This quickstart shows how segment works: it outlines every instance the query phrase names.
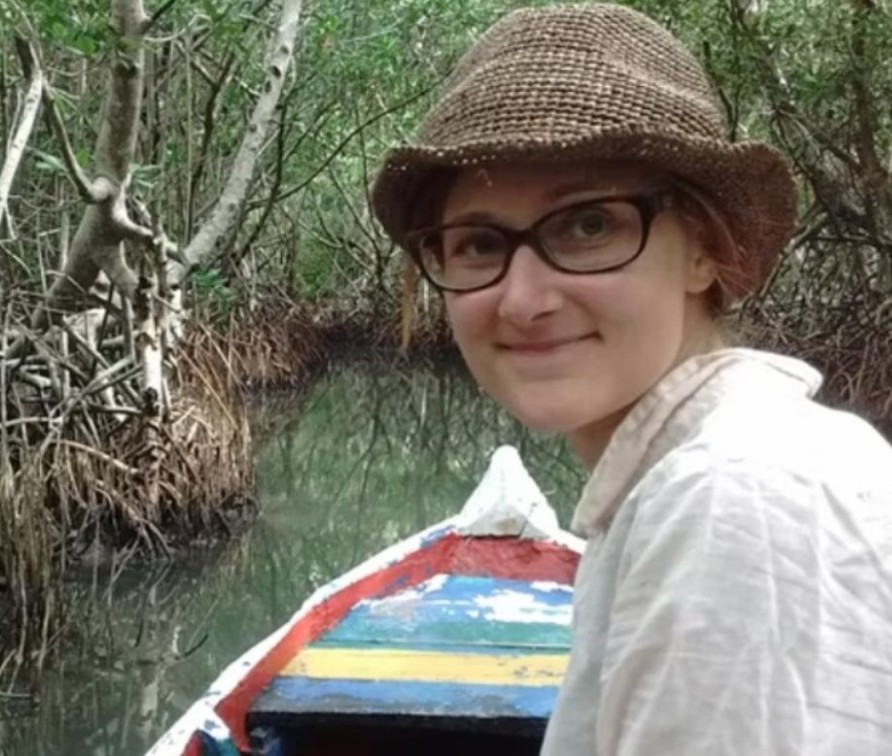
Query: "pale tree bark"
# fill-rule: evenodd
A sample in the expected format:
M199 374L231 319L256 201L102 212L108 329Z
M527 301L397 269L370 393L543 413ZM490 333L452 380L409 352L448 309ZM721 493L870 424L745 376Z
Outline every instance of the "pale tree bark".
M0 228L2 228L8 209L8 202L14 178L32 131L40 108L44 86L44 78L33 48L24 40L16 39L16 44L23 69L28 82L17 126L7 150L0 173Z
M40 61L36 34L29 32L30 45L20 45L25 79L12 140L5 146L0 173L0 206L5 214L41 108L46 117L70 179L85 206L69 243L63 214L58 274L46 276L44 301L32 310L24 310L30 291L15 292L0 314L0 496L15 507L0 507L0 539L11 545L27 532L27 548L0 549L0 580L6 578L13 625L21 628L19 649L53 634L59 577L69 557L96 539L116 549L123 542L147 555L170 554L166 539L172 535L186 537L228 531L226 505L239 508L251 491L250 435L243 409L234 401L222 356L206 355L188 371L177 371L177 343L184 315L178 301L186 275L211 254L222 239L233 236L265 145L293 56L301 8L300 0L282 0L279 20L270 38L265 75L245 134L218 202L182 256L163 232L161 220L130 193L130 174L136 159L145 88L144 49L154 22L173 0L157 0L158 12L150 18L142 0L108 0L112 32L104 105L88 169L79 165ZM143 705L146 716L156 708L151 682ZM183 396L171 396L178 377L184 378ZM98 285L106 278L112 289L102 294Z

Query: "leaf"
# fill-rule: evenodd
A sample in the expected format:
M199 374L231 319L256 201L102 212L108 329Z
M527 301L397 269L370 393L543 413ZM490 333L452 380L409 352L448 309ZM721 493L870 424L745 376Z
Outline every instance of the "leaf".
M65 175L67 170L63 162L52 154L36 149L31 150L37 155L37 168L43 171Z

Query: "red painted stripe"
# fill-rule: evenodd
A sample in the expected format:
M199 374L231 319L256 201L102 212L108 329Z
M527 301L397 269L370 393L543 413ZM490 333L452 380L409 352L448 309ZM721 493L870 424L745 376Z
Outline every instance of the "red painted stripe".
M202 747L198 734L193 734L190 738L183 753L183 756L202 756Z
M357 602L370 597L382 597L413 586L439 573L527 580L549 580L568 584L572 583L579 555L562 546L551 543L510 538L464 538L452 533L442 537L428 546L381 570L345 587L315 607L284 636L280 641L216 706L216 711L227 725L237 746L245 752L249 749L244 717L252 701L270 681L303 647L339 622Z
M523 580L546 580L572 585L580 555L566 547L550 542L510 538L486 537L482 538L463 538L456 546L452 558L445 571L451 574Z

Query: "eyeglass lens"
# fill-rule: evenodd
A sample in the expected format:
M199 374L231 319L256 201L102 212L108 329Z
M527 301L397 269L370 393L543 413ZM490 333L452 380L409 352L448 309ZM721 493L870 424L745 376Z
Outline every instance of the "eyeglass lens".
M619 267L634 258L640 251L644 233L644 225L640 209L635 203L624 200L598 200L577 204L548 214L526 232L483 224L449 225L428 231L419 239L417 249L419 261L434 283L447 289L466 290L482 287L494 282L502 276L518 246L531 236L535 250L554 267L565 272L592 273Z

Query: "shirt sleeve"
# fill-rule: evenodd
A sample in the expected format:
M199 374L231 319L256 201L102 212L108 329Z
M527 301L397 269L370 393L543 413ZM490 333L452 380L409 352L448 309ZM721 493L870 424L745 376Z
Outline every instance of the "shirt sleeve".
M651 472L634 493L638 509L619 566L602 670L597 734L598 756L799 756L803 754L880 754L889 735L889 716L877 713L892 690L892 663L888 651L888 605L885 630L871 633L869 627L877 628L877 608L858 595L857 581L870 582L847 535L833 524L825 489L776 469L754 469L740 461L718 462L688 454L685 464ZM852 580L840 580L837 562ZM871 644L885 644L887 650L864 648Z

